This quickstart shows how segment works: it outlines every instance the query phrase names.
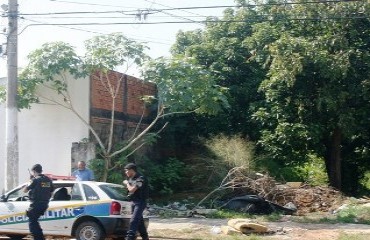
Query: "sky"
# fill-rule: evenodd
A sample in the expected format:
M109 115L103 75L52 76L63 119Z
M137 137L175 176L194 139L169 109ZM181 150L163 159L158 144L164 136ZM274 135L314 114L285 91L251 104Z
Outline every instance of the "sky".
M234 0L109 0L18 0L20 18L18 24L18 66L23 67L27 65L27 55L47 42L60 41L66 42L74 46L79 54L84 55L84 41L97 35L115 32L121 32L127 37L143 43L151 49L147 53L153 58L170 55L169 50L176 38L176 33L180 30L187 31L205 27L202 23L193 22L203 20L208 16L216 16L221 17L225 8L215 6L235 6ZM0 43L6 44L7 17L3 16L0 21L0 26L3 33L0 37ZM6 57L1 57L0 62L0 77L6 76ZM138 73L134 68L127 73L138 77ZM95 23L125 23L121 24L99 25ZM0 0L0 5L8 4L8 0ZM87 25L58 25L61 24L75 24L82 23ZM166 24L162 22L177 22ZM188 8L186 9L172 9L174 8ZM53 25L39 25L41 24L55 24ZM76 14L66 14L72 12Z

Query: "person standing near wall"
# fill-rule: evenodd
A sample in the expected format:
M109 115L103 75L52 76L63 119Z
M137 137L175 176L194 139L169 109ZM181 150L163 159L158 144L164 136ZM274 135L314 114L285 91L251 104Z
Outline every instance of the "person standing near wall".
M44 214L48 207L52 192L53 192L54 188L53 184L51 179L46 176L42 174L42 166L39 164L35 164L31 169L32 171L31 180L29 185L24 187L23 190L24 192L28 192L30 201L30 205L26 213L29 219L29 229L34 240L45 240L42 229L38 221L40 217Z
M140 235L143 240L149 240L148 234L145 226L143 217L143 213L146 207L149 189L148 182L144 176L137 172L137 168L135 164L129 162L124 168L125 173L128 179L123 181L123 184L127 187L129 194L129 199L132 203L131 212L132 210L132 216L130 220L130 225L129 230L125 239L126 240L136 240L136 232L139 231Z
M78 164L78 169L73 172L72 175L72 176L76 177L76 180L79 181L95 181L93 171L87 168L86 167L86 163L83 161L79 161Z

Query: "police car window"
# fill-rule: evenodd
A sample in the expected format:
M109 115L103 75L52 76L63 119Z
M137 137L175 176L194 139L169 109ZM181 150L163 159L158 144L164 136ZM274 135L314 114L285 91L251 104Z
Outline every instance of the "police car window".
M97 193L89 186L85 184L83 184L83 188L85 193L86 198L88 201L99 200L99 197Z
M127 200L127 190L121 186L109 185L100 185L99 187L112 199L124 201Z
M71 200L83 200L81 192L78 184L74 184L73 188L72 186L71 195Z
M8 195L8 201L20 201L24 200L21 198L24 196L28 196L28 194L23 192L23 191L22 187L21 189L19 189L13 192Z

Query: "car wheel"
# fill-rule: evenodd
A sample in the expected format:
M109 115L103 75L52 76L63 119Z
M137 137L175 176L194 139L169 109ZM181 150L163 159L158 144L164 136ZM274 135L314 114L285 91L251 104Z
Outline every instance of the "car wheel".
M20 240L24 238L26 236L18 235L8 235L9 239L14 240Z
M86 222L84 222L78 225L76 232L76 239L79 240L103 240L105 239L105 235L102 229L97 223L90 221Z

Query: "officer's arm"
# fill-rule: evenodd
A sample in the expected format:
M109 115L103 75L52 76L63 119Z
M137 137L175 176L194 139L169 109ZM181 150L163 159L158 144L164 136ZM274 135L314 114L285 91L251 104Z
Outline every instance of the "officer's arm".
M35 180L33 179L32 179L30 184L27 186L27 184L24 188L23 186L23 192L26 193L31 189L33 188L35 184Z
M134 193L138 188L136 185L131 185L128 183L127 182L126 186L130 194Z
M143 186L144 179L141 177L140 177L134 182L136 183L132 185L128 184L127 185L128 190L130 194L134 193L135 191Z

